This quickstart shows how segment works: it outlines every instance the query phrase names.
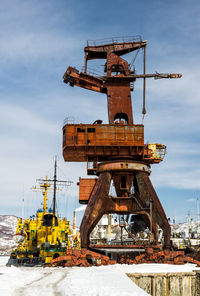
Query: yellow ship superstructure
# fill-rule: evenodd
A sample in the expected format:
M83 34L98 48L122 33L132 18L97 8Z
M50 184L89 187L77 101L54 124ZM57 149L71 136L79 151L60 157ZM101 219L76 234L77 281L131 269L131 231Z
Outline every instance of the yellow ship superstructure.
M29 218L24 220L18 219L17 231L15 236L17 241L20 242L18 246L12 253L8 264L12 264L16 265L21 264L34 264L32 265L39 264L49 263L53 259L61 255L66 254L66 250L69 249L71 244L69 236L72 234L69 223L66 218L61 219L54 214L52 210L47 208L47 191L51 187L46 177L46 181L39 187L43 192L43 209L39 209L36 214Z

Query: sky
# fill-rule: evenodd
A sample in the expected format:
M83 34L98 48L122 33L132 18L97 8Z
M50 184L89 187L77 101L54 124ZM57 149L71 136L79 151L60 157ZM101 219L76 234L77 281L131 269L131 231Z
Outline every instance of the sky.
M200 196L200 102L199 98L200 46L200 4L198 0L180 0L172 1L150 0L130 1L114 0L107 1L35 0L2 0L0 8L0 136L0 214L12 214L20 216L22 211L22 199L25 199L25 215L32 215L42 201L40 192L32 192L30 188L34 185L36 178L53 177L53 166L54 156L58 154L58 179L74 181L71 186L63 189L58 195L58 208L61 214L71 219L74 208L78 207L78 188L77 183L79 176L86 177L86 165L82 163L65 163L62 156L62 129L64 118L73 117L76 123L91 123L100 118L105 124L108 120L107 113L106 96L75 87L73 88L63 83L62 76L69 65L80 69L84 64L84 50L87 40L103 39L108 37L141 35L143 40L148 40L146 73L182 73L183 78L172 80L147 80L147 113L144 120L145 130L145 142L162 143L167 145L167 154L163 162L157 165L152 165L151 179L168 217L176 217L177 221L184 221L188 213L197 220L197 200ZM135 89L132 96L134 122L138 124L142 123L142 81L135 82ZM140 52L136 64L136 73L142 73ZM49 194L49 204L53 195Z

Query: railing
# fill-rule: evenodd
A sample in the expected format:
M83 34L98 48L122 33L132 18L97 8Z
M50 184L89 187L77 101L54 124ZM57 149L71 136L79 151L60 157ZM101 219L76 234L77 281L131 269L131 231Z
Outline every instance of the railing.
M73 118L75 117L66 117L63 122L63 126L67 124L74 124L75 119Z
M137 41L141 42L142 40L141 36L139 35L135 36L132 36L118 37L104 38L106 39L89 40L87 42L87 46L94 46L106 44L111 43L116 43L133 42L139 42Z
M87 67L87 74L92 75L90 76L100 77L104 76L104 73L99 71L98 70ZM81 69L81 72L84 72L85 70L85 69L83 66Z
M163 160L166 154L166 146L165 145L157 144L156 145L156 152L157 158Z
M134 82L130 82L130 87L133 92L134 89Z

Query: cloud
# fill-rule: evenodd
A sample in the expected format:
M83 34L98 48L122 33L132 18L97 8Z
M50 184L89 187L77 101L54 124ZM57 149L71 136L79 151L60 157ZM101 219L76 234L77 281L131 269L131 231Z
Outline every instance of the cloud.
M49 121L45 120L40 116L42 116L41 112L39 115L32 112L31 111L17 105L5 104L0 104L0 122L1 126L5 129L10 127L14 130L18 130L18 131L22 132L22 129L28 131L26 130L32 131L36 131L40 133L42 132L49 133L53 133L55 134L57 130L56 125L56 123L52 123Z
M80 40L78 32L74 32L73 25L75 18L73 11L73 7L67 5L66 9L58 9L66 4L62 1L56 5L53 1L37 1L12 0L8 3L7 1L3 0L1 4L0 19L0 36L2 45L0 49L0 61L2 65L18 62L22 65L26 64L33 65L37 60L41 61L45 61L46 64L50 62L49 59L61 59L70 54L73 59L73 54L80 45ZM65 31L65 25L69 29ZM63 22L63 27L60 26Z
M75 184L79 177L86 175L85 163L65 163L62 157L62 123L66 116L73 116L76 123L90 123L102 118L107 123L107 100L105 95L64 85L61 78L68 65L77 66L83 62L83 47L87 38L92 39L120 34L132 31L132 17L133 15L135 33L140 33L148 40L147 57L147 72L181 72L184 78L175 80L147 80L147 114L144 121L145 125L145 141L154 142L160 142L167 145L167 155L162 164L152 166L152 173L151 177L153 184L161 190L165 187L175 189L199 190L199 181L200 177L199 162L200 105L198 84L199 70L199 41L198 34L199 28L198 1L193 5L185 0L181 6L174 2L169 4L155 1L147 5L144 1L134 6L130 2L127 9L120 0L114 13L113 8L108 3L106 12L103 5L97 7L94 1L79 2L74 4L70 1L45 1L5 0L1 2L0 21L0 31L1 45L0 52L1 74L1 98L0 108L1 148L0 163L1 177L0 184L2 200L0 209L21 205L21 196L24 186L26 199L32 198L30 188L37 177L44 177L52 163L52 159L55 154L59 154L63 172L75 182L68 192L71 208L73 208L78 196L78 188ZM142 80L135 83L135 90L132 96L135 123L141 123L142 88ZM121 22L116 23L116 14L121 17ZM136 70L140 72L141 64ZM141 19L140 11L144 12ZM86 4L88 9L84 10Z
M14 61L29 61L29 63L33 63L36 59L43 60L47 60L51 57L58 57L66 55L66 53L71 54L76 47L78 40L70 36L65 37L57 34L53 32L48 33L46 32L43 33L35 31L37 32L22 33L14 34L10 36L5 35L1 37L2 43L0 50L0 54L1 62Z
M15 155L10 154L4 155L0 154L1 169L0 167L1 175L0 185L1 191L1 213L6 208L17 206L21 207L21 202L23 194L25 199L27 206L33 198L34 195L30 188L36 184L36 179L48 177L53 178L54 171L53 168L53 156L55 151L58 156L59 154L58 171L58 180L70 180L74 182L67 190L66 194L70 200L72 205L74 205L74 201L76 201L78 196L78 187L76 184L80 176L86 176L86 171L85 164L73 163L65 163L63 160L61 153L60 153L54 149L51 151L47 146L45 154L42 143L38 148L42 148L41 154L34 155L32 149L31 149L29 157L24 157L23 155L18 157ZM29 148L27 145L27 149Z
M182 164L181 160L177 160L179 161L167 161L165 166L164 163L161 168L155 167L157 166L152 167L152 174L151 179L153 180L153 184L157 187L159 188L164 187L170 187L175 188L186 189L199 190L200 188L199 180L200 178L200 170L197 166L191 167L191 163L190 161L186 161Z
M190 198L186 200L188 201L186 202L193 202L191 203L198 201L194 198Z
M83 211L86 209L87 205L84 205L75 209L76 212Z
M199 69L200 64L198 61L198 55L187 58L189 59L183 65L178 62L173 63L171 60L171 66L166 66L164 70L159 70L160 72L177 73L181 73L183 76L179 79L174 79L170 80L170 79L157 80L155 81L153 80L148 83L148 91L152 93L151 101L157 100L158 95L160 96L160 100L161 104L164 98L165 103L166 102L175 104L179 106L182 105L190 105L188 106L194 105L200 107L199 94L200 94L199 90L196 86L198 85L198 81Z

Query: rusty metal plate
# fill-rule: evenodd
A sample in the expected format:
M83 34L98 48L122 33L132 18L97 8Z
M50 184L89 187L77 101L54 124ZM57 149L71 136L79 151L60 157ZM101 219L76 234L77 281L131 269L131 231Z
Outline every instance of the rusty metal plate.
M129 172L137 171L141 171L146 172L149 174L151 173L150 166L141 162L122 161L113 161L111 162L103 162L98 165L98 173L105 171L127 171L125 172L131 171Z
M97 180L96 178L79 178L79 203L82 204L87 204L91 193L93 189L95 184L96 184Z

